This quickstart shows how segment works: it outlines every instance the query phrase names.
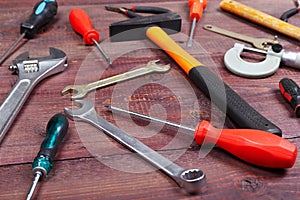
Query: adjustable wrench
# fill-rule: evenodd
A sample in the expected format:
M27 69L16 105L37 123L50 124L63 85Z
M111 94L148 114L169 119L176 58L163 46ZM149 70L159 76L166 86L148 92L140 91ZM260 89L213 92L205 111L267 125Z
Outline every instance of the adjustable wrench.
M75 100L75 103L79 104L80 108L77 110L72 110L68 108L64 109L66 115L73 120L81 121L86 122L103 131L108 135L129 149L139 154L143 158L149 162L156 167L160 169L172 178L179 186L183 188L189 193L194 194L199 193L201 188L205 182L205 176L203 172L199 169L190 169L186 170L177 165L164 157L141 142L110 123L105 120L98 115L95 110L93 102L85 100Z
M50 48L50 56L38 58L29 58L29 53L27 52L21 54L13 61L13 65L10 66L9 69L18 75L18 79L16 83L0 107L0 143L1 143L10 126L33 89L42 79L46 78L51 75L61 72L67 67L67 58L66 54L62 51L58 49L54 48Z

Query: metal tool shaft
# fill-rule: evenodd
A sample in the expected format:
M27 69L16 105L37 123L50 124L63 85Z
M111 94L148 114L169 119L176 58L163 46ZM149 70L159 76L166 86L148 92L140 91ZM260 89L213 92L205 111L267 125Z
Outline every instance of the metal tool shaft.
M35 173L34 179L31 186L26 198L26 200L30 200L32 197L34 193L36 187L40 178L41 178L42 174L42 172L38 171Z
M26 33L25 32L21 34L17 39L4 53L1 57L0 60L0 65L2 64L4 60L8 57L13 50L25 36Z
M198 193L205 179L204 173L199 169L192 169L186 170L175 164L144 144L135 138L129 135L120 129L105 120L98 115L95 110L94 105L91 101L79 100L74 101L82 106L79 110L72 110L65 108L66 115L72 119L88 123L99 129L104 131L104 133L111 137L129 149L139 154L143 158L149 162L156 167L160 169L172 178L177 182L179 186L183 187L187 192L192 193Z
M135 112L127 110L126 110L109 105L105 105L105 107L111 110L123 113L131 114L140 118L141 118L153 121L164 124L178 128L179 128L190 131L194 132L195 130L192 128L184 126L171 122L163 120L148 116Z
M196 18L194 18L192 24L192 26L189 38L187 45L189 47L191 47L193 42L193 37L195 30L197 21Z
M98 43L93 37L92 39L95 45L100 52L103 56L107 62L108 64L112 64L112 62L108 55L107 55Z

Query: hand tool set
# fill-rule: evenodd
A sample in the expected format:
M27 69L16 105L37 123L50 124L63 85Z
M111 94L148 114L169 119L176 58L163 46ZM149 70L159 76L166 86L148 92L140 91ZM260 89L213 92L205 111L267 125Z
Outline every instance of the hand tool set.
M193 132L195 142L200 145L205 144L204 140L216 145L240 159L253 165L266 168L291 168L296 161L297 153L297 147L282 137L282 130L253 108L237 93L211 70L186 51L169 36L181 31L181 25L182 19L180 15L166 8L146 6L134 6L130 8L112 5L106 5L106 10L122 13L131 19L112 23L109 27L110 42L117 42L149 39L169 55L178 65L198 88L233 121L238 129L219 129L214 127L206 120L201 121L194 129L134 112L110 106L105 106L110 110L122 112L182 129ZM68 130L69 125L67 117L74 121L85 122L101 130L108 136L137 154L155 167L168 175L182 188L189 194L198 194L206 184L206 175L201 169L184 169L161 155L143 143L98 115L95 109L95 104L91 101L82 99L91 91L145 75L153 73L166 73L171 69L170 65L158 65L159 60L151 60L145 66L97 81L82 85L68 85L61 91L62 95L74 92L71 98L79 109L64 108L64 114L58 113L51 118L47 125L47 134L32 164L34 179L26 199L31 199L39 180L45 177L51 171L56 153ZM204 25L204 29L252 44L255 48L247 47L243 44L237 43L224 54L224 65L232 72L240 76L251 78L260 78L272 75L282 64L296 68L300 68L300 53L285 50L278 41L276 35L273 39L256 38L236 33L211 25ZM56 48L51 47L49 56L30 59L28 51L16 57L9 68L13 73L18 75L18 80L0 106L0 142L2 141L23 105L36 85L44 79L50 76L64 71L68 65L66 53ZM298 8L292 9L284 13L281 20L233 0L222 0L220 4L221 9L232 13L291 37L299 40L300 28L288 23L286 19L299 12ZM35 5L29 19L21 24L21 35L4 54L0 60L0 64L10 55L22 38L32 39L45 25L52 21L57 12L57 2L53 0L43 0ZM90 45L95 45L110 66L113 62L99 44L100 37L98 32L94 29L89 15L83 10L77 8L71 10L69 14L69 21L74 31L82 36L85 44ZM284 78L279 83L280 92L294 110L296 116L300 118L300 88L292 79ZM207 0L188 0L188 6L190 10L189 17L192 21L192 26L187 44L188 48L192 46L196 24L200 19L207 4ZM262 62L254 63L243 60L241 55L244 50L263 54L267 56ZM148 13L144 15L137 13Z

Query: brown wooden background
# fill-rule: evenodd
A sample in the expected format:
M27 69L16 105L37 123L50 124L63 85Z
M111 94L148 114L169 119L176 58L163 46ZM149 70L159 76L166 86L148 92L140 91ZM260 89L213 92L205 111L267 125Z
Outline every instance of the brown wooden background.
M195 126L200 119L211 120L213 116L215 121L222 120L221 113L215 112L211 114L210 102L188 79L179 67L163 52L157 49L149 41L109 43L109 25L113 22L127 19L121 14L105 11L104 6L111 3L124 6L139 5L158 6L171 9L182 16L182 33L171 35L173 39L199 60L217 72L226 83L263 115L282 129L284 137L299 147L299 121L292 112L291 108L280 95L278 84L283 77L288 77L300 84L299 71L283 66L272 76L262 79L248 79L235 76L225 69L222 55L238 41L202 29L203 24L212 24L229 30L246 34L251 36L271 38L277 33L222 11L219 7L220 0L210 0L203 16L195 32L195 42L193 48L185 48L186 40L190 30L191 22L188 16L187 1L174 0L170 1L138 1L128 0L82 1L60 0L58 14L55 19L55 23L51 24L44 33L40 34L34 39L22 44L0 67L0 102L4 99L17 79L7 68L16 56L25 51L29 51L32 57L48 55L48 47L55 47L64 50L68 56L69 65L66 71L42 81L34 90L22 109L0 146L0 200L24 199L33 179L31 164L45 135L45 128L49 119L57 112L63 112L63 107L73 107L69 95L61 97L60 92L65 86L76 83L85 83L121 73L142 65L150 60L161 59L161 63L170 63L172 67L171 71L164 75L148 76L102 89L90 94L88 98L95 100L98 114L125 129L136 130L129 133L137 137L143 142L172 160L184 168L201 168L207 175L207 187L199 196L191 196L182 192L172 180L161 172L155 170L112 140L108 139L103 133L85 124L70 121L70 129L61 149L56 158L54 168L46 179L40 183L35 199L210 199L296 199L300 194L300 163L298 159L293 168L285 170L271 170L259 168L243 162L218 148L214 148L206 157L199 156L199 147L183 142L184 135L178 134L176 129L154 125L135 119L131 120L106 111L103 104L111 104L162 118L191 127ZM36 0L8 1L1 0L0 5L0 53L4 51L19 36L19 24L28 17ZM93 46L85 46L80 36L74 33L68 21L68 15L71 9L77 7L83 9L89 13L94 26L101 34L101 45L113 59L113 65L108 67L101 56ZM294 6L292 1L259 1L241 0L241 2L277 17ZM287 50L300 51L298 41L278 34L280 41ZM300 26L300 14L290 18L290 23ZM225 127L233 127L231 120L226 120Z

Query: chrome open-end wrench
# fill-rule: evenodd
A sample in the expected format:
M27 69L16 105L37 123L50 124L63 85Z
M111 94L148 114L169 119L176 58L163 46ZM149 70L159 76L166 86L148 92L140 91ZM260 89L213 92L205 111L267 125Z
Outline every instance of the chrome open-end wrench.
M205 174L199 169L190 169L186 170L177 165L164 157L138 140L136 139L102 118L96 113L93 102L85 100L75 100L75 103L79 104L80 108L76 110L72 110L68 108L64 109L66 115L73 120L85 122L90 124L99 129L104 131L107 135L111 137L129 149L139 154L143 158L159 169L161 170L171 177L181 187L185 189L188 193L192 194L196 194L200 192L202 187L205 182Z
M170 69L170 65L158 65L159 60L155 60L153 61L149 61L146 65L146 66L130 71L110 77L94 82L88 84L80 85L70 85L65 87L62 91L62 95L64 95L71 92L74 92L73 96L70 98L75 99L79 99L84 97L88 94L87 93L96 89L117 83L135 78L144 75L154 73L162 73L166 72Z
M21 54L13 61L13 65L10 66L10 70L19 75L16 83L0 107L0 142L2 141L13 121L16 117L22 106L33 89L40 81L49 76L63 71L67 66L67 58L66 54L62 51L58 49L54 48L50 48L50 55L45 57L37 58L29 58L29 53L27 52Z

